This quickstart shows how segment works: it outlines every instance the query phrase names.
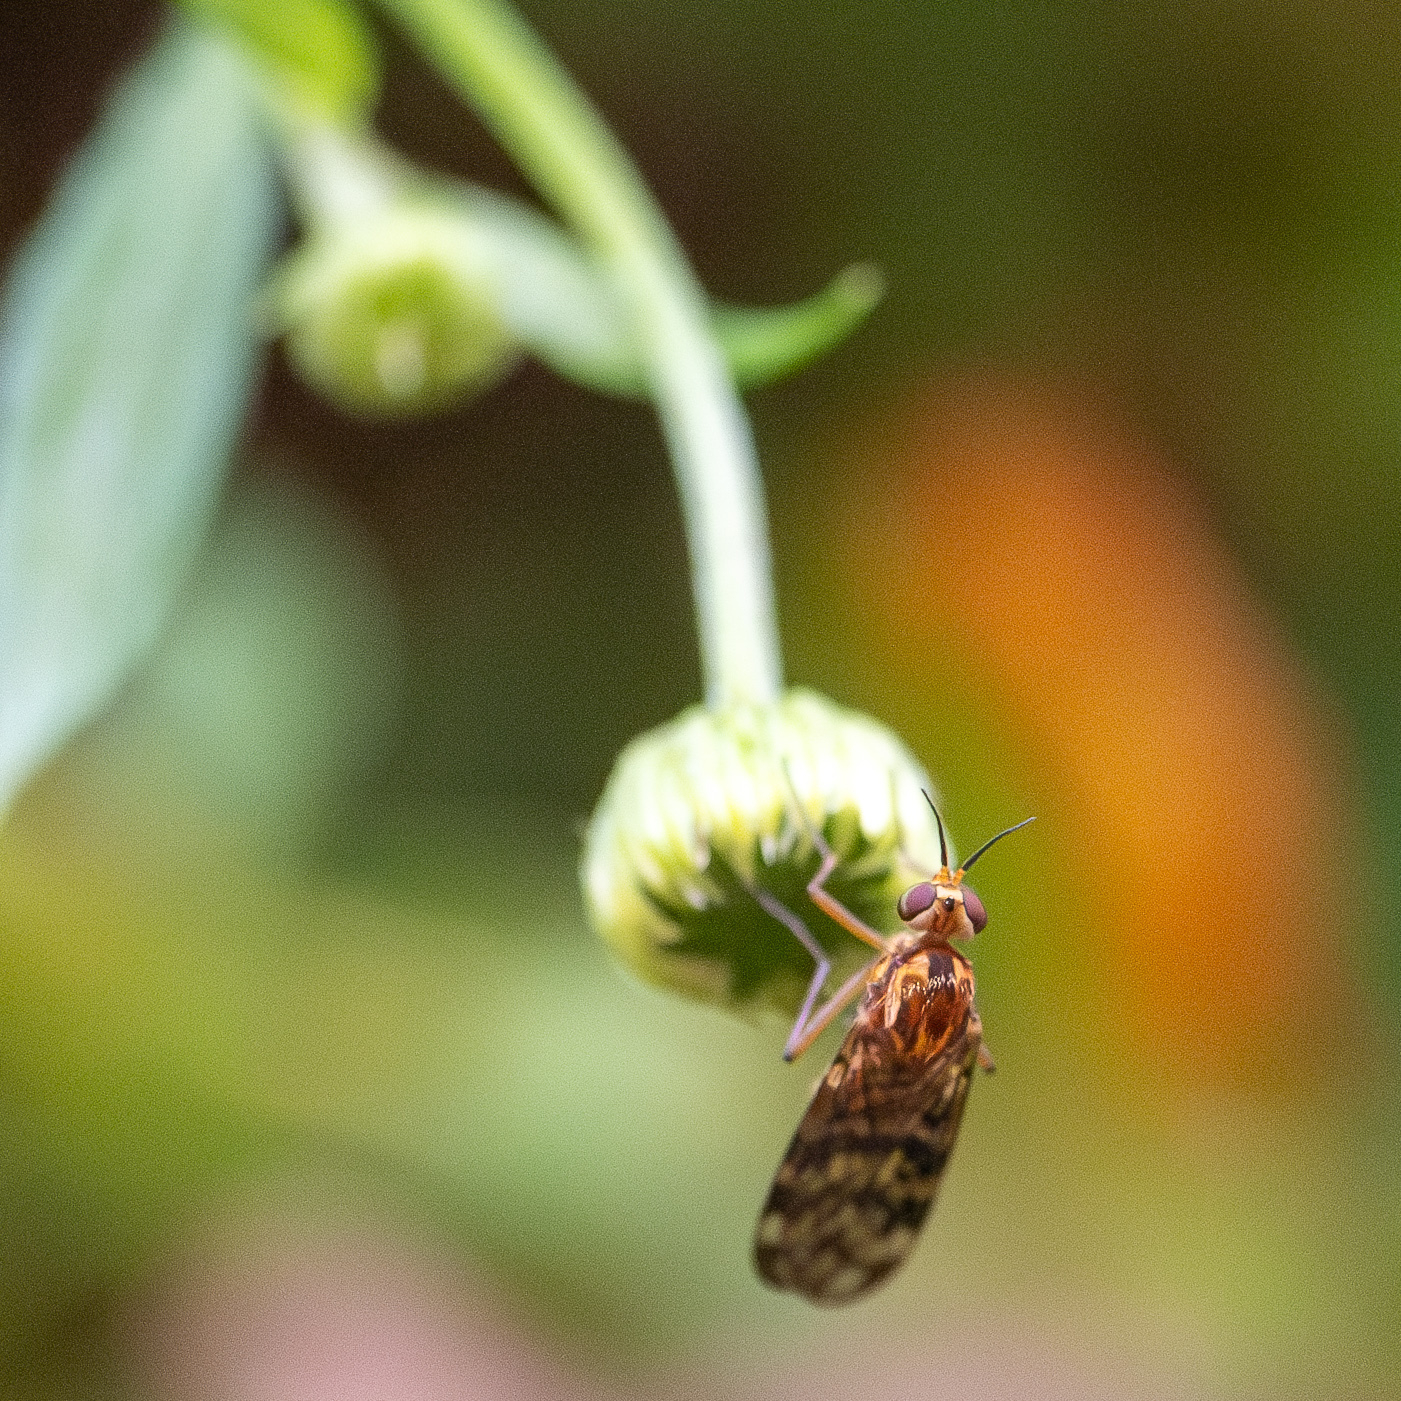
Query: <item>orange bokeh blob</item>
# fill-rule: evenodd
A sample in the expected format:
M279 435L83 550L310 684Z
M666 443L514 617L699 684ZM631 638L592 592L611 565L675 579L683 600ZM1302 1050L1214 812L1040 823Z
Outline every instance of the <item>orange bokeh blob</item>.
M1346 886L1335 866L1349 829L1336 737L1301 669L1190 494L1170 478L1156 453L1083 401L1041 390L970 378L925 397L883 464L886 520L857 522L863 533L900 541L901 568L882 568L871 612L890 621L890 647L907 652L913 636L946 641L951 618L974 683L1002 713L1027 759L1031 787L1045 792L1059 837L1091 873L1090 951L1124 1034L1162 1068L1216 1081L1259 1077L1297 1082L1340 1048L1346 1004L1348 929L1336 919Z

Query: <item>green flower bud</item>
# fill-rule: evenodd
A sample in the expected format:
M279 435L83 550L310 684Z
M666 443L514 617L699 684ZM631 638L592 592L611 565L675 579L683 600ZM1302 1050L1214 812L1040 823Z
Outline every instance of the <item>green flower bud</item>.
M870 956L870 950L819 912L804 889L822 859L811 835L816 829L841 859L827 889L877 930L899 927L894 907L903 889L941 865L935 820L921 790L934 791L927 774L890 730L811 691L794 689L772 704L742 704L717 710L695 707L634 741L621 754L590 823L582 862L581 879L594 926L624 963L646 981L742 1011L768 1006L795 1013L813 972L812 959L791 932L758 905L750 890L760 885L797 912L827 950L837 979Z
M410 414L444 406L490 385L511 365L515 348L499 317L485 247L469 221L451 209L400 200L365 216L324 224L285 262L272 290L275 324L285 333L288 356L306 381L346 410L367 414Z

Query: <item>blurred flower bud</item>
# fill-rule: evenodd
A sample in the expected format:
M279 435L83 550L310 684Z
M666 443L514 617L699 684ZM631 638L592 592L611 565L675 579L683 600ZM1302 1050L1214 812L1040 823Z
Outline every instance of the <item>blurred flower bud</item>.
M896 926L895 903L905 887L940 865L937 828L921 788L934 792L928 776L890 730L811 691L794 689L775 703L692 709L629 744L619 758L587 831L581 876L594 926L627 966L647 981L739 1010L768 1006L795 1012L813 971L812 960L790 931L757 906L750 889L760 885L799 913L829 952L837 976L860 965L871 951L820 913L804 890L821 860L811 834L815 828L842 859L827 888L876 929Z
M365 216L323 224L285 263L272 290L276 328L285 333L288 356L305 380L345 409L366 414L408 414L439 407L487 387L510 366L515 348L499 317L485 249L472 223L451 208L400 200Z

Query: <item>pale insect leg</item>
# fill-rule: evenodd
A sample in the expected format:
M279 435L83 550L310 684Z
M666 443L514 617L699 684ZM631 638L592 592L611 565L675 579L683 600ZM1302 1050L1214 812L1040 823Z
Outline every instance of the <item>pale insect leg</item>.
M809 1015L831 970L831 964L823 949L799 917L766 890L752 885L749 892L765 911L785 925L813 957L816 967L804 1001L785 1048L785 1058L790 1060L792 1047L803 1032Z
M807 885L810 898L832 919L855 936L883 953L889 952L886 938L864 922L852 911L825 889L825 883L837 866L839 858L827 845L820 833L809 828L814 843L823 854L823 860L817 872Z
M834 1017L844 1009L856 995L864 990L878 961L873 959L852 975L835 993L825 1007L819 1010L800 1036L796 1026L785 1049L784 1059L790 1062L803 1054L822 1032Z
M800 1056L829 1023L868 981L871 963L851 976L825 1005L813 1015L813 1008L831 968L830 960L800 918L769 892L759 887L750 887L751 893L764 910L787 927L812 955L817 965L801 1010L785 1045L784 1059L790 1062Z
M813 844L822 857L821 865L806 887L810 898L831 918L850 933L883 953L888 951L886 938L869 926L825 889L825 882L832 875L840 859L811 822L800 800L785 761L783 769L797 813Z

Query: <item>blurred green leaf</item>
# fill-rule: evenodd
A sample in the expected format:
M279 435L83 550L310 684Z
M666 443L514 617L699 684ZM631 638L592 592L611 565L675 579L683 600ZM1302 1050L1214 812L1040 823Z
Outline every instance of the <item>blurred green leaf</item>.
M0 808L40 763L101 705L152 640L205 529L247 399L257 350L250 305L268 257L276 218L275 192L259 138L256 95L243 63L225 44L184 27L172 27L118 91L17 259L0 308Z
M640 361L633 346L621 297L607 276L578 244L552 221L518 200L479 187L461 186L456 200L479 232L494 272L500 315L511 330L530 351L564 377L598 392L642 398L647 391ZM859 325L881 297L881 280L873 268L853 267L840 274L826 289L792 306L773 308L715 307L715 329L740 384L752 387L780 379L834 347Z
M854 331L880 301L885 287L879 271L870 265L856 264L842 271L820 292L786 307L755 309L719 306L715 310L716 328L735 375L742 385L755 385L773 381L800 368L832 349Z
M349 518L289 482L285 473L237 480L154 651L119 697L67 752L54 771L80 770L88 786L171 860L208 842L227 860L234 849L255 853L270 867L295 864L340 816L346 793L379 755L392 729L400 672L392 598L373 551Z
M179 0L190 12L204 15L241 37L259 60L269 66L296 96L320 113L348 123L364 117L376 97L380 82L378 54L373 38L355 7L335 0Z

